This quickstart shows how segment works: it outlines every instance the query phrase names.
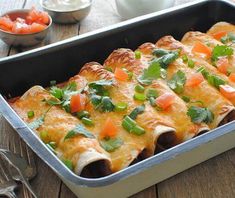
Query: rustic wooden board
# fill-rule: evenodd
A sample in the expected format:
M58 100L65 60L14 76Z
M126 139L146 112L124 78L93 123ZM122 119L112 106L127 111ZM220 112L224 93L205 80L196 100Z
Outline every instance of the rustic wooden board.
M192 168L169 179L132 196L132 198L180 198L191 197L195 198L202 197L226 197L231 198L235 197L235 149L234 149L219 156ZM61 25L53 24L51 30L50 34L45 41L37 46L26 49L16 49L6 45L0 41L0 57L3 57L52 43L103 27L120 22L122 19L116 14L115 7L115 0L94 0L91 12L88 17L79 24L71 25ZM40 197L50 198L54 198L58 197L63 198L71 198L76 197L60 180L48 166L40 159L30 151L16 133L4 119L0 116L0 148L10 148L19 152L21 151L24 156L28 153L34 157L38 173L36 177L31 182L33 188ZM8 10L15 8L29 8L33 6L39 8L39 0L0 0L0 13L3 13ZM18 193L19 197L31 197L25 189L21 188ZM178 5L189 1L191 0L176 0L175 4Z

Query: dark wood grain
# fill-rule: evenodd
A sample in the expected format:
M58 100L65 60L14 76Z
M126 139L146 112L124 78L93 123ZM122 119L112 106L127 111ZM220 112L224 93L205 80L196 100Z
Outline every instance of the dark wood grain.
M134 195L130 198L186 198L190 197L194 198L207 198L220 197L231 198L235 197L235 149L234 149L205 162L173 177ZM63 25L53 24L49 35L44 42L34 47L23 49L19 48L17 49L7 46L0 40L0 57L3 57L59 41L103 27L114 24L121 21L121 19L116 13L114 0L94 0L91 12L88 17L79 24L71 25ZM38 174L31 182L32 186L40 198L74 198L76 197L61 181L55 174L43 161L33 154L7 122L0 116L0 148L8 148L22 153L25 157L28 151L35 159ZM34 5L35 7L40 8L39 4L39 0L0 0L0 14L15 8L30 8ZM18 193L19 198L30 197L29 193L21 187ZM175 4L178 5L186 2L190 2L190 0L176 0Z

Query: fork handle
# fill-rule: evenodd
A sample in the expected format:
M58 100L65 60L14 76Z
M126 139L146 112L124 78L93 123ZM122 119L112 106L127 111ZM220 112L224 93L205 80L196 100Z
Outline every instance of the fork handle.
M10 191L6 193L6 196L10 198L17 198L17 196L14 191Z

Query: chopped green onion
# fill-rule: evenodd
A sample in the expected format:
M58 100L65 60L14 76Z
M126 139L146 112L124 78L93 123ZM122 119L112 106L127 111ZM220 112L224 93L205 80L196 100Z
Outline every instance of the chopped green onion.
M188 62L188 58L186 54L185 53L182 57L183 62L186 62L184 63Z
M194 68L195 64L195 62L191 59L189 59L188 62L188 67L193 68Z
M126 105L128 104L124 102L120 102L116 104L115 107L115 111L119 112L124 111L126 110L128 105Z
M159 48L161 49L154 49L153 54L154 55L159 57L160 55L160 57L164 55L168 55L166 54L170 53L170 51L163 49Z
M79 112L78 111L77 116L80 120L81 119L84 117L89 118L90 116L89 112L88 112L84 110L83 110Z
M146 96L142 93L135 93L134 95L134 99L140 101L145 101L146 100Z
M153 89L154 88L149 88L147 91L146 97L149 99L149 98L154 97L152 98L157 98L159 94L158 94L157 90Z
M137 107L130 113L129 117L134 120L136 119L138 115L143 113L145 110L145 105L141 105Z
M27 115L29 119L30 118L33 118L35 114L34 115L34 111L28 111Z
M93 126L94 124L94 122L90 119L85 117L84 116L81 120L83 124L85 124L87 126Z
M46 141L46 139L48 136L48 132L46 131L41 131L40 133L40 137L42 141Z
M71 170L73 170L73 165L72 161L67 159L63 159L62 161L66 166L68 168Z
M142 85L139 84L135 86L135 90L136 92L143 93L145 89Z
M141 52L137 50L136 52L135 50L135 57L136 59L140 59L141 57Z
M123 128L129 132L130 133L132 133L136 135L141 135L145 133L145 131L142 127L138 126L136 122L128 116L125 116L125 117L122 123Z
M185 100L183 101L187 103L190 102L190 98L187 96L182 96L182 100Z
M133 127L130 132L135 134L136 135L141 135L145 133L145 130L141 127L137 125Z

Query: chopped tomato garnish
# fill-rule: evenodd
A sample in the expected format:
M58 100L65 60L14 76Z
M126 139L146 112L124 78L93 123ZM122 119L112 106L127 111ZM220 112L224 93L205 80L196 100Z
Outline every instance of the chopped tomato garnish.
M4 17L0 17L0 28L6 31L10 31L11 30L13 26L13 22L11 20L8 16L2 16Z
M220 85L219 89L222 95L228 99L234 98L235 96L235 89L232 87L228 85Z
M229 63L228 58L224 57L223 57L219 58L219 59L216 63L217 68L221 73L226 74L227 74L228 69L229 65Z
M157 106L164 110L171 106L173 104L175 97L176 96L170 93L166 93L162 95L157 98L156 97L155 103L156 101Z
M233 82L235 82L235 73L231 73L229 76L229 80Z
M103 127L100 133L100 138L105 138L107 137L112 138L116 136L117 134L117 128L113 120L109 117L108 117L105 122Z
M194 87L197 86L204 81L204 78L202 74L200 73L196 73L194 74L188 78L185 85L190 87Z
M127 73L122 69L120 68L116 68L114 74L115 78L120 81L127 81L129 77Z
M47 13L42 11L38 11L34 8L32 8L28 15L24 18L17 17L14 21L9 17L11 16L6 16L0 17L0 29L13 33L20 34L27 34L34 33L42 31L46 28L50 21L49 17Z
M225 31L219 31L221 32L214 33L212 36L217 40L221 40L221 38L227 35L227 32Z
M193 54L194 53L200 53L204 54L208 57L210 57L212 53L212 50L207 46L201 42L197 41L197 43L196 41L192 49Z
M77 95L73 95L71 98L70 103L71 113L75 113L81 111L85 109L86 97L82 94L75 94Z

